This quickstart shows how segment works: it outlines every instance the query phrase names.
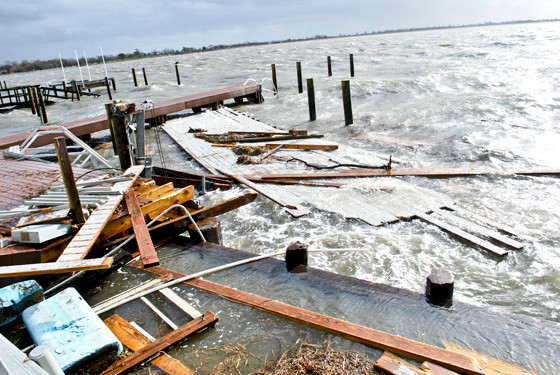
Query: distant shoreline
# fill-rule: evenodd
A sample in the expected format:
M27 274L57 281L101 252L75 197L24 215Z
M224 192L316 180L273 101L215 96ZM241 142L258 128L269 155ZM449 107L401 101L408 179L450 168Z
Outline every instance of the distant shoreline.
M560 21L560 19L544 19L542 20L522 20L499 22L491 22L463 25L456 25L423 27L403 29L393 29L378 31L349 34L331 35L316 35L312 37L259 42L250 42L222 45L211 45L198 48L190 47L184 47L179 50L167 49L146 53L142 52L137 49L131 53L120 53L116 55L109 55L104 57L107 63L111 62L129 60L135 60L149 57L179 55L212 51L245 47L287 43L327 39L333 39L349 37L378 35L422 31L467 28L486 26L493 26L555 22ZM60 59L51 59L49 60L36 60L32 62L25 60L8 64L0 65L0 75L28 72L40 70L51 69L60 67ZM70 59L61 59L65 67L77 66L76 60ZM102 63L102 57L98 56L87 59L90 64ZM85 64L85 58L80 58L80 64Z

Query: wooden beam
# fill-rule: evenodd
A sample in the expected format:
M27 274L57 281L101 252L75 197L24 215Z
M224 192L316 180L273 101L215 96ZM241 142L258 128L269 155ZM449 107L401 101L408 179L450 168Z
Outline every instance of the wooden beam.
M428 374L439 375L459 375L459 374L453 371L449 370L444 367L428 362L424 362L420 367L420 369L424 370L424 372Z
M281 146L282 149L287 149L310 150L322 150L329 151L338 149L338 145L330 145L308 144L289 144L285 143L271 144L267 143L264 146L269 149L273 149ZM222 144L213 144L212 147L234 147L239 146L238 144L228 143ZM260 147L258 146L248 146L251 147Z
M128 322L119 316L115 314L104 320L104 322L120 341L133 352L140 350L151 343L144 335ZM164 353L152 360L151 363L167 373L171 375L196 375L195 371L187 367L179 360L172 358Z
M208 311L205 315L190 322L159 339L141 348L137 351L121 359L100 374L103 375L114 375L121 374L125 372L163 350L208 327L214 325L218 320L218 316Z
M71 272L104 269L110 268L113 262L113 258L110 257L106 258L102 258L70 261L32 264L8 266L0 267L0 277L21 276L32 276L48 274L67 273Z
M380 358L375 362L374 367L377 370L383 373L391 375L426 375L425 372L415 367L411 364L405 361L399 357L387 351L385 351L381 358Z
M141 185L134 187L135 192L138 194L143 194L147 192L151 191L157 188L155 181L151 180L150 180L146 182L141 184Z
M174 204L181 204L194 198L194 191L192 186L189 186L175 192L165 197L152 202L142 207L141 208L142 215L148 215L151 217L155 217ZM99 241L109 238L126 230L131 228L132 224L130 215L126 215L115 220L109 221L99 236Z
M209 292L214 293L235 301L240 302L312 327L334 333L358 342L385 350L389 350L394 353L420 361L430 361L458 371L470 374L485 375L477 362L469 356L457 354L447 350L362 326L293 306L280 302L217 284L201 279L192 279L184 283ZM161 275L170 273L176 279L186 276L159 266L150 268L149 272ZM134 265L138 267L140 263L136 262Z
M513 365L494 358L449 342L443 341L443 343L447 350L460 354L472 357L480 363L486 375L502 375L506 374L527 375L540 375L536 373Z
M482 169L466 168L444 169L404 169L350 169L340 170L336 172L315 172L292 174L278 174L272 175L250 176L253 177L259 177L264 180L273 179L315 179L338 178L367 177L404 176L431 177L439 178L452 177L464 177L480 175L490 175L494 174L501 175L531 175L535 176L554 175L560 175L560 170L543 170L525 171L521 170L513 171L486 170Z
M153 200L151 201L156 200L174 192L174 187L172 182L159 186L152 190L146 192L139 195L139 198Z
M145 268L159 265L159 260L145 222L134 191L130 189L125 192L124 196L127 206L136 240L141 256L141 260Z
M84 259L87 254L91 249L93 245L99 237L104 227L122 199L122 195L112 195L107 198L106 202L95 210L93 212L58 259L58 261L72 261ZM126 170L123 176L130 176L129 180L118 182L111 187L111 190L123 193L132 186L135 181L144 168L141 164L140 166L134 166Z
M54 144L66 192L73 220L77 224L81 224L86 221L84 215L80 201L79 195L74 178L72 167L66 145L66 137L56 137L54 140Z
M434 218L427 214L419 214L414 215L417 217L431 224L436 226L445 231L453 234L473 244L477 245L495 255L500 257L506 255L508 252L505 250L496 246L489 242L468 233L460 229L435 218Z

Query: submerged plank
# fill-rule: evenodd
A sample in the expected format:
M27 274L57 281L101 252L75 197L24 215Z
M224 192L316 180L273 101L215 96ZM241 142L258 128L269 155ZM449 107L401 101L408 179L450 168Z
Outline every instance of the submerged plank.
M71 261L18 265L0 267L0 277L19 276L31 276L47 274L65 273L79 271L106 269L110 268L113 262L113 258L110 257L106 258L102 258L81 260Z
M137 245L141 255L141 259L144 267L150 267L159 265L159 260L143 216L134 191L130 189L125 192L124 196L132 224L132 227L134 232Z
M428 362L424 362L420 367L420 369L424 370L427 374L440 375L459 375L459 374L453 371L449 370L444 367ZM432 371L430 372L427 371Z
M447 208L457 212L461 213L487 225L492 226L506 233L519 237L524 237L514 229L504 224L500 223L466 209L459 206L455 205L448 206Z
M423 220L459 237L469 242L479 246L484 249L497 256L503 256L507 254L507 251L503 249L496 246L489 242L479 238L449 224L435 218L434 218L427 214L422 214L420 213L415 216Z
M115 314L104 320L104 322L120 341L133 352L140 350L151 343L147 338L132 325L118 315ZM163 353L163 354L153 359L151 363L167 373L173 375L194 375L195 371L185 366L182 362Z
M481 365L486 375L509 375L513 374L518 375L538 375L537 373L527 370L486 355L479 353L449 342L443 341L443 343L447 350L460 354L469 356L477 360Z
M427 375L423 371L413 366L399 357L391 353L392 352L385 351L382 357L377 360L374 365L375 369L387 374L392 375Z
M469 356L462 355L440 348L345 321L327 316L263 297L217 284L201 279L192 279L184 283L212 293L264 310L312 327L334 333L368 345L390 351L394 353L420 361L429 361L440 364L452 369L469 374L485 375L477 362ZM171 273L177 279L186 275L157 266L146 270L161 275Z

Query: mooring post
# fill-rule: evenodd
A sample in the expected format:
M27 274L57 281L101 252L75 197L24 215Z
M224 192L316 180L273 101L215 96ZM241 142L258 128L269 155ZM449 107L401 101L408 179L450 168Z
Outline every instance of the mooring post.
M33 114L35 115L36 113L36 108L34 98L34 96L32 92L32 87L28 87L27 89L30 105L32 113Z
M352 104L351 102L350 81L346 80L341 82L342 90L343 102L345 122L345 125L349 125L353 124Z
M221 227L221 223L219 219L215 217L209 217L197 222L198 227L205 238L207 242L214 243L219 245L223 245L222 231ZM195 243L199 243L203 241L199 234L194 224L190 224L188 227L188 232L192 242Z
M65 98L68 98L68 91L67 93L68 88L66 82L67 81L62 81L62 84L65 91L64 90L65 96Z
M118 155L117 144L114 132L113 124L112 119L111 103L107 103L106 105L105 103L106 114L107 116L111 139L114 155Z
M180 87L181 84L179 70L179 63L178 60L175 64L175 69L176 73L177 83Z
M427 277L425 293L429 302L440 305L448 304L453 300L454 280L454 275L449 271L441 269L432 269L431 273Z
M111 80L113 89L115 91L117 90L116 86L116 82L114 78L109 79Z
M286 267L289 272L293 272L304 271L307 266L308 262L308 245L302 243L297 241L287 247L285 254Z
M134 85L136 88L138 85L135 69L133 67L132 69L132 73Z
M303 86L302 73L301 62L297 62L296 64L297 72L298 87L298 91L299 93L303 93Z
M278 88L277 77L276 66L275 64L271 64L272 76L272 80L274 88L274 92L276 96L278 93Z
M66 190L71 212L73 219L77 224L81 224L85 222L85 218L82 209L80 199L75 182L71 163L69 157L66 145L66 137L54 137L54 143L58 160L60 167L63 180Z
M72 86L76 94L77 100L80 101L80 93L77 82L75 81L76 80L72 81Z
M316 119L316 114L315 95L313 78L308 78L307 81L307 87L308 99L309 111L310 121L315 121Z
M331 60L331 56L327 56L327 65L328 73L328 77L331 77L332 75L332 69Z
M144 79L145 85L148 86L148 81L145 68L142 68Z
M112 118L111 118L114 134L117 152L121 169L126 170L131 166L131 158L129 148L129 142L126 127L126 123L124 115L118 115L112 114Z
M351 54L349 55L350 69L350 76L353 77L354 77L354 58L353 54Z
M46 108L42 92L41 90L38 90L38 95L39 103L41 110L42 119L44 124L46 124L48 121L46 110Z
M36 106L37 116L40 118L42 118L41 110L39 102L38 93L37 87L33 87L32 90L32 92Z
M106 86L109 99L112 100L112 97L111 90L109 82L108 77L105 77L105 84Z

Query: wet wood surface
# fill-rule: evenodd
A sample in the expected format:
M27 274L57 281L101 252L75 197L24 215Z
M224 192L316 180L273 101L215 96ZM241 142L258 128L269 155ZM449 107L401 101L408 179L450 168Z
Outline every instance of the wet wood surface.
M124 196L125 200L131 220L136 242L141 255L141 260L145 268L159 265L159 260L143 216L134 191L130 189L125 192Z

